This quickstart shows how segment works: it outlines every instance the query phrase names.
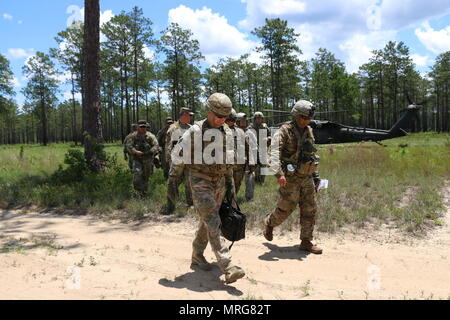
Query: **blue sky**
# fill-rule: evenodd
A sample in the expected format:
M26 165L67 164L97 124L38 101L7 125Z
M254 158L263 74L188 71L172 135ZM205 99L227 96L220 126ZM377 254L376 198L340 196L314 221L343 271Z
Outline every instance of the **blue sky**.
M319 47L325 47L346 63L347 69L351 72L357 71L359 65L367 62L371 50L383 48L389 40L403 41L408 46L419 71L423 73L428 72L437 54L450 50L450 0L444 0L252 0L226 0L218 1L194 0L188 1L160 0L101 0L102 22L106 21L123 10L128 11L135 5L142 8L146 17L153 21L155 34L159 34L170 22L176 22L186 28L190 28L200 43L202 52L206 58L204 65L208 65L225 56L235 57L252 51L258 42L250 33L254 28L263 24L265 18L279 17L288 20L290 26L300 33L299 45L303 52L302 59L311 59ZM37 51L48 52L49 48L57 46L54 40L56 33L67 28L67 23L75 19L81 19L84 0L18 0L12 1L0 0L0 52L10 60L15 77L15 88L19 104L23 103L23 98L19 92L26 82L21 70L26 60ZM260 61L259 54L253 53L250 58L256 62ZM62 87L61 100L67 93L66 88Z

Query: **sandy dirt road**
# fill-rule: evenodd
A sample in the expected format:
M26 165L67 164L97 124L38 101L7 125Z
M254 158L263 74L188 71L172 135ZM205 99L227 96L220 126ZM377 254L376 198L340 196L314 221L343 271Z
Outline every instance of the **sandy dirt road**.
M146 221L140 224L124 224L117 222L105 222L90 216L74 216L32 212L28 213L2 210L0 216L0 299L406 299L450 299L450 211L444 218L445 225L429 233L426 239L405 238L394 230L382 230L358 233L345 232L333 235L318 234L315 241L325 250L322 255L307 254L298 249L298 231L281 234L275 230L274 241L268 243L258 230L248 233L246 239L235 244L232 250L233 261L244 268L247 274L244 278L230 285L224 284L224 278L217 266L208 272L190 268L191 245L197 222L192 218L179 221ZM213 255L208 246L205 256L208 260L214 261ZM449 197L450 189L446 188L447 209L450 204Z

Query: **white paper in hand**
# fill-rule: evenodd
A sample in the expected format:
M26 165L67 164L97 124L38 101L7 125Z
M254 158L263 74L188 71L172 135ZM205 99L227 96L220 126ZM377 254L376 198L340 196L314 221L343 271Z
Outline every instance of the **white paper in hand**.
M328 187L328 183L329 181L325 179L321 179L320 182L318 189L319 190L323 189L327 189Z

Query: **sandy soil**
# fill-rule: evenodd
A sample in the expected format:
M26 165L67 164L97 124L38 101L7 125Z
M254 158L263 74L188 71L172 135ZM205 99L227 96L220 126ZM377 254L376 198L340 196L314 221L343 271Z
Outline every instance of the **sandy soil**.
M298 232L280 233L275 230L274 241L268 243L259 232L248 233L247 238L235 244L232 250L233 261L245 269L247 274L244 278L230 285L224 284L224 278L217 266L208 272L190 268L191 243L196 227L196 220L156 222L149 221L139 224L123 224L119 222L104 222L94 217L61 215L34 212L28 213L2 210L0 216L0 299L406 299L450 299L450 209L443 219L445 224L429 233L425 240L406 237L387 227L377 231L353 233L347 232L334 235L317 234L316 241L325 250L322 255L307 254L298 249ZM448 208L450 208L450 187L444 190ZM205 255L208 260L215 261L209 247Z

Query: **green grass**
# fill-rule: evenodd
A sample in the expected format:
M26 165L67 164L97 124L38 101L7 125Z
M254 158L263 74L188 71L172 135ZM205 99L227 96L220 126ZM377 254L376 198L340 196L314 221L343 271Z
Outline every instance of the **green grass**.
M13 253L26 254L26 251L38 248L42 248L47 250L48 255L56 255L58 250L64 248L55 242L55 235L39 235L37 236L33 236L29 238L17 238L4 236L0 236L0 254L5 253Z
M35 145L23 145L23 159L20 158L21 145L0 147L0 203L14 205L36 205L41 207L64 208L75 208L89 213L105 215L118 211L127 212L126 216L121 215L121 218L132 219L139 219L146 213L151 212L162 205L160 200L165 198L166 190L165 182L161 170L157 170L150 180L149 196L145 199L138 198L132 187L132 174L123 158L122 144L107 144L105 149L109 156L114 156L117 160L115 164L108 168L101 174L87 174L79 181L61 182L59 178L55 178L54 174L59 165L63 165L65 155L69 149L76 149L82 151L81 147L75 148L68 144L53 144L46 147Z
M326 232L334 232L347 224L365 228L368 222L374 223L390 222L402 229L419 234L423 233L430 226L441 224L440 216L445 209L440 192L450 175L450 134L442 134L420 133L401 138L384 141L385 147L372 143L364 143L329 145L318 146L321 159L320 171L321 177L330 181L329 189L319 192L318 199L319 212L317 222L317 229ZM241 204L241 210L250 214L248 218L249 225L260 227L264 216L275 209L278 198L278 186L274 177L268 177L264 186L257 189L255 193L255 201ZM297 210L279 227L283 230L291 230L298 225L299 211ZM404 206L399 205L406 191L411 188L414 190L414 194Z
M334 232L344 226L351 225L361 228L370 223L389 222L404 230L419 234L427 230L430 226L443 224L441 217L444 207L440 191L449 178L450 168L450 134L421 133L384 141L385 146L369 143L319 145L321 161L320 171L321 177L330 181L329 189L320 192L318 196L319 211L316 229L326 232ZM53 144L46 147L35 145L23 145L23 154L21 159L21 145L9 146L0 146L0 205L7 206L37 205L42 207L71 208L106 217L117 217L129 219L139 219L149 215L157 216L166 199L166 184L161 170L156 170L150 180L149 197L142 199L133 194L132 175L123 159L121 144L106 144L105 150L111 156L115 156L116 162L99 175L87 174L78 181L62 182L54 177L54 173L64 161L64 156L72 146L68 144ZM265 215L274 210L278 199L278 186L274 177L267 177L264 185L256 187L254 201L242 203L241 208L248 216L248 226L260 228ZM290 230L298 226L299 213L297 209L280 228ZM409 189L413 191L409 201L402 200ZM243 184L239 198L243 199L245 188ZM185 193L180 189L180 205Z

